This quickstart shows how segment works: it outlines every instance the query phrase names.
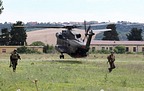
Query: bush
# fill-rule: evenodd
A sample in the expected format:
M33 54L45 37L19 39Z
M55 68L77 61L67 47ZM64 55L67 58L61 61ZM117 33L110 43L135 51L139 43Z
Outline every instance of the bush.
M20 53L24 53L28 54L35 53L40 54L40 52L35 50L30 49L24 46L23 47L17 48L17 52Z
M114 52L119 53L117 54L122 54L126 52L125 48L126 50L125 46L119 45L115 47Z
M32 46L44 46L46 45L42 42L40 41L36 41L31 44L29 45Z
M111 51L107 50L101 49L103 50L97 50L96 53L105 54L109 54L110 52Z
M43 47L43 52L46 53L52 53L54 49L54 47L53 46L49 46L47 43L47 45Z

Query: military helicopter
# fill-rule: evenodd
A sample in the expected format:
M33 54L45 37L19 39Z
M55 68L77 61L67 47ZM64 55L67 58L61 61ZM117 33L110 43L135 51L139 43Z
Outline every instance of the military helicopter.
M64 59L64 53L68 54L69 55L74 58L78 58L85 57L88 55L88 52L90 48L90 44L92 39L92 36L95 35L95 34L91 28L90 24L87 29L86 22L84 22L84 25L85 35L83 39L81 37L83 36L79 33L77 33L73 32L74 27L75 28L79 28L83 26L70 25L60 26L54 27L38 26L32 26L28 28L62 28L66 29L61 31L63 32L57 32L56 34L57 42L55 46L55 49L59 52L61 53L59 57L61 58L59 59ZM103 30L98 30L101 31L109 31L112 29L101 29ZM23 27L21 26L14 26L17 27ZM97 31L96 29L95 31Z
M90 49L90 45L91 39L94 34L91 30L89 33L90 28L86 30L85 37L82 41L81 36L81 34L77 33L79 34L74 34L72 31L73 28L77 28L77 26L66 26L64 27L68 30L63 30L62 32L56 33L57 40L57 44L55 45L55 49L59 52L61 53L60 57L61 58L59 59L64 58L63 52L64 53L66 53L72 57L76 58L81 57L86 57L87 55L88 50ZM88 36L86 44L85 41L84 43L86 36L87 36Z
M63 53L67 53L69 55L74 58L78 58L85 57L88 55L88 52L90 48L90 44L92 39L92 36L96 34L92 31L94 30L91 30L91 26L90 25L87 29L86 26L86 22L85 24L85 34L84 39L81 38L81 34L77 33L73 33L72 30L72 29L80 27L78 26L65 26L64 28L68 29L66 30L61 31L63 32L56 33L57 40L57 44L55 45L55 49L59 52L61 53L60 58L60 59L63 58L64 60L64 56ZM106 30L101 30L104 31L109 31L112 29L104 29Z

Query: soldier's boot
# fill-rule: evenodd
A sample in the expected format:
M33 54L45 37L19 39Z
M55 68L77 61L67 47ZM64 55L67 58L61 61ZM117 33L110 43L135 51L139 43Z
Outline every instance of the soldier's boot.
M109 72L111 72L113 70L110 68L108 68Z
M15 69L13 69L13 72L15 72Z
M116 68L114 64L112 68L115 69Z
M13 66L13 72L17 71L16 70L15 66L14 68Z

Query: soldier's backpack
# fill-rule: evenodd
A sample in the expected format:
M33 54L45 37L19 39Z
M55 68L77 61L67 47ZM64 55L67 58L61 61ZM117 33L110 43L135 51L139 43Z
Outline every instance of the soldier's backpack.
M12 59L18 59L18 54L16 53L14 53L11 55Z

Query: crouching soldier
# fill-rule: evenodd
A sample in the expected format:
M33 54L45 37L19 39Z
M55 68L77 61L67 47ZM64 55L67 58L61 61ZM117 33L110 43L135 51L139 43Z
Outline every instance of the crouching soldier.
M110 73L115 67L115 63L114 65L115 58L113 50L110 55L107 57L109 65L110 65L110 69L109 67L108 69Z
M10 58L10 66L14 67L13 68L13 72L17 71L16 70L16 67L18 63L18 59L20 59L21 61L21 59L18 53L17 54L17 50L15 50L11 53Z

